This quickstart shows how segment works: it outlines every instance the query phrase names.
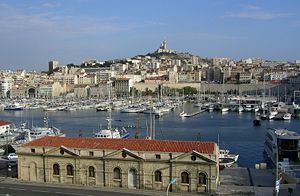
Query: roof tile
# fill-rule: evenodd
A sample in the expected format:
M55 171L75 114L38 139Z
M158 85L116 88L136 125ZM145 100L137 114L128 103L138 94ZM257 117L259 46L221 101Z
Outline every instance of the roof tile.
M148 151L171 152L190 152L194 150L201 153L210 154L214 154L215 148L215 143L213 142L186 141L168 140L156 140L134 139L126 139L90 138L61 137L46 136L42 138L34 140L30 142L23 145L23 146L34 147L55 147L64 146L70 148L93 149L112 149L117 150L125 148L130 150L137 151Z

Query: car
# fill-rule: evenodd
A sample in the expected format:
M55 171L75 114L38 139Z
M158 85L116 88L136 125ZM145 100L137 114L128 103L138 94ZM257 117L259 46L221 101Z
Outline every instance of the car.
M9 153L7 157L8 159L9 160L18 159L18 155L17 155L14 153Z

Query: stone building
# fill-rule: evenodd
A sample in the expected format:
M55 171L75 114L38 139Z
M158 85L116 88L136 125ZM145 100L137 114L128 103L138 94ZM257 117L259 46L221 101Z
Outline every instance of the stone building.
M219 150L217 145L212 142L179 141L161 140L127 139L78 138L56 137L47 136L30 142L21 146L18 150L18 175L20 179L25 181L55 183L72 184L79 184L89 186L104 187L125 187L135 189L166 190L170 180L175 178L176 182L172 187L172 191L179 192L203 192L210 193L215 192L219 181Z

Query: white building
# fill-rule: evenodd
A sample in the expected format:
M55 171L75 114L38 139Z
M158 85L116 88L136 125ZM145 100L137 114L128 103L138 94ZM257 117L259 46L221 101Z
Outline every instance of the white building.
M4 77L6 78L2 78L0 81L1 93L1 97L6 98L10 97L9 96L9 93L12 88L13 84L14 84L14 80L10 77Z
M8 131L10 130L12 123L6 121L0 120L0 134L4 134Z

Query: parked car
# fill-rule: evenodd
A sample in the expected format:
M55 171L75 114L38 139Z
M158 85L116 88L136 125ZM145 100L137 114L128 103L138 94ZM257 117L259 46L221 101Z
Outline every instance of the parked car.
M14 153L9 153L7 157L8 159L9 160L18 159L18 155L17 155Z

